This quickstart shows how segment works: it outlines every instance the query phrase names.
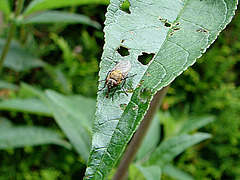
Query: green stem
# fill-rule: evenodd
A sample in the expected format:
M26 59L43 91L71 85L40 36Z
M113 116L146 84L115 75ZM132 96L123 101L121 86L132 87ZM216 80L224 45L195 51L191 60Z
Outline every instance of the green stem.
M151 123L161 104L165 96L170 85L167 86L163 88L155 94L150 104L150 106L144 118L140 124L129 145L120 162L117 170L114 176L113 180L124 180L127 174L129 166L135 158L136 154L142 143Z
M16 27L16 26L15 22L12 22L10 27L9 34L7 38L6 42L3 48L2 54L0 58L0 73L1 73L4 61L6 57L9 50L12 39L15 33ZM18 17L22 10L24 4L24 0L20 0L16 3L15 18L16 19Z

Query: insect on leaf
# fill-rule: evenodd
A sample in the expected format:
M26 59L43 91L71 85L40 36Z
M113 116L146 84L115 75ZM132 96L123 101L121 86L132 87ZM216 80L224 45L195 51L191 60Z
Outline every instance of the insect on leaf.
M131 63L131 68L128 73L129 76L136 74L136 76L127 79L124 87L127 91L128 96L119 88L114 95L113 101L112 99L113 91L109 92L109 98L106 99L107 87L98 93L96 116L91 151L85 178L88 179L105 179L115 164L122 153L146 112L153 95L171 82L198 59L214 41L218 35L220 31L224 29L231 20L236 9L237 1L223 0L174 0L170 1L160 0L137 1L129 0L129 13L122 10L122 0L112 0L107 10L104 32L105 32L105 44L101 62L99 76L100 76L99 91L104 85L104 80L117 62L128 61ZM151 55L152 59L145 61L139 60L141 56L147 54ZM118 48L124 47L129 53L119 54Z

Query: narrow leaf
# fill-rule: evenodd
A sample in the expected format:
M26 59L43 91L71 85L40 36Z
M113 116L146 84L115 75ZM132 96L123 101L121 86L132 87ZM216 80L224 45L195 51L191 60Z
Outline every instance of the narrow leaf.
M151 166L145 167L138 165L135 166L140 170L141 174L142 173L146 180L160 180L161 178L161 170L159 166Z
M46 93L47 97L44 100L53 113L56 121L66 135L73 145L77 151L83 158L84 161L87 161L91 144L91 133L92 121L87 118L84 113L88 111L90 110L82 109L86 111L84 112L81 109L81 107L85 106L89 108L93 108L90 111L94 112L95 108L94 107L95 103L91 101L88 105L85 100L85 102L77 101L80 99L73 100L73 98L70 99L53 91L48 90ZM94 105L92 107L88 106L90 105Z
M159 142L160 138L161 131L159 118L161 118L156 114L150 127L147 134L146 135L141 146L138 151L136 158L137 160L141 160L143 159L152 152L152 150L156 148Z
M30 69L30 68L34 68L43 66L44 62L39 59L34 56L34 55L28 52L22 48L20 46L16 41L13 41L11 44L9 51L6 58L4 62L4 67L6 67L18 72L19 72ZM0 37L0 54L2 53L3 47L5 43L5 39L1 39Z
M16 98L14 99L8 99L0 102L0 110L15 111L24 113L28 113L40 115L48 116L52 117L52 113L42 100L35 98L30 98L24 99Z
M115 93L112 101L113 92L110 93L110 98L106 98L107 89L104 89L98 93L96 116L92 144L92 148L86 172L86 179L104 179L115 164L123 151L127 143L137 128L148 108L153 95L159 90L171 83L174 79L195 62L197 58L201 56L216 38L219 33L231 20L237 5L237 0L224 2L224 0L217 1L213 0L203 1L198 0L170 1L130 1L130 13L123 11L121 5L123 1L119 0L112 0L108 8L105 24L105 44L99 71L100 80L104 80L109 72L117 64L115 63L128 60L131 64L131 68L128 75L138 74L136 76L127 79L124 88L129 90L127 97L120 89ZM152 58L149 63L143 62L140 57L147 54L151 55ZM99 84L99 90L104 86L104 81ZM120 48L127 50L124 54L120 53ZM127 107L123 111L121 107L123 105ZM132 88L135 89L132 94Z
M52 1L46 0L33 0L28 6L25 10L24 13L25 16L31 13L35 12L49 9L53 9L65 7L70 6L82 5L97 4L101 4L105 5L109 4L109 0L73 0L69 1L63 0L50 0Z
M54 144L62 146L66 148L70 148L71 146L69 143L62 139L62 137L55 131L48 128L39 127L35 126L20 126L16 127L12 126L6 128L6 125L2 124L0 120L0 130L1 128L0 135L0 149L17 148L29 146L43 145L48 144Z
M95 28L100 29L101 27L101 25L97 22L92 20L87 16L79 14L66 12L62 11L45 11L40 13L34 14L28 17L23 19L21 22L23 24L34 24L53 23L57 23L76 24L84 24L95 27Z
M77 151L82 157L84 161L88 161L87 160L89 153L91 142L91 133L92 135L91 129L95 110L95 106L96 102L94 100L80 96L74 95L76 96L63 96L56 92L49 90L45 93L34 87L24 83L22 83L21 86L24 90L39 97L42 101L46 103L47 107L50 109L53 114L54 118L59 126L73 145Z
M164 174L165 174L170 177L177 180L194 180L194 178L193 177L182 170L181 170L170 164L169 164L165 166L164 166L163 170L162 170Z
M2 80L0 80L0 89L8 89L15 90L19 87L18 86L12 83L7 82Z
M186 122L183 126L181 130L180 129L180 133L188 133L194 130L196 130L207 125L208 124L214 121L215 119L215 117L213 116L207 116L203 117L198 117L192 118L187 121Z
M185 134L179 135L170 139L169 139L161 144L151 155L149 159L150 164L155 165L159 165L160 167L164 167L165 165L171 161L178 155L188 148L198 143L211 137L211 135L207 133L196 133L192 135Z
M13 125L10 120L4 117L0 117L0 129L3 128L9 128L13 126Z

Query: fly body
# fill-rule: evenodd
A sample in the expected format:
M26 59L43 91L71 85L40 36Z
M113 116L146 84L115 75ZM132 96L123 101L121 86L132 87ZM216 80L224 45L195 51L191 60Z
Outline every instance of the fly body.
M127 60L128 61L121 61L117 64L113 68L112 70L108 72L108 74L105 79L105 84L103 88L98 91L100 91L104 89L107 85L108 91L106 97L107 99L109 96L109 92L110 94L111 89L115 88L115 89L113 93L113 96L116 91L118 86L122 83L121 89L122 88L126 95L128 95L124 89L123 88L124 85L127 78L135 76L136 74L131 76L127 76L129 71L130 71L131 67L131 63Z

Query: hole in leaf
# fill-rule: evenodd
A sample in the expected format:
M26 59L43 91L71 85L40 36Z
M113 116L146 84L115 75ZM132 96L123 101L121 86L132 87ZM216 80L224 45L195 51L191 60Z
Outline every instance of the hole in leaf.
M143 52L142 55L138 56L138 60L141 64L146 65L148 65L151 60L152 60L154 55L156 54L154 53L150 53L150 54Z
M198 32L209 33L209 31L203 28L201 28L195 31Z
M178 27L174 27L173 30L176 31L180 30L182 28Z
M151 89L144 88L140 91L139 95L139 99L140 97L141 102L145 103L149 100L148 99L150 96L152 92L151 93Z
M130 4L128 0L126 0L121 4L121 8L123 12L124 11L129 14L131 13L129 7L130 9Z
M129 53L129 49L125 47L121 46L117 49L117 50L119 54L123 57L123 56L127 56L131 53Z
M132 107L132 110L135 111L139 108L138 107L137 105L134 107Z
M164 24L165 27L171 27L171 23L170 23L166 21Z
M157 18L161 21L164 21L164 19L160 16Z
M175 25L175 26L179 26L180 24L180 22L176 22Z
M127 106L127 104L120 104L119 106L122 111L124 111Z
M169 35L170 36L174 35L173 34L181 29L180 27L173 27Z

